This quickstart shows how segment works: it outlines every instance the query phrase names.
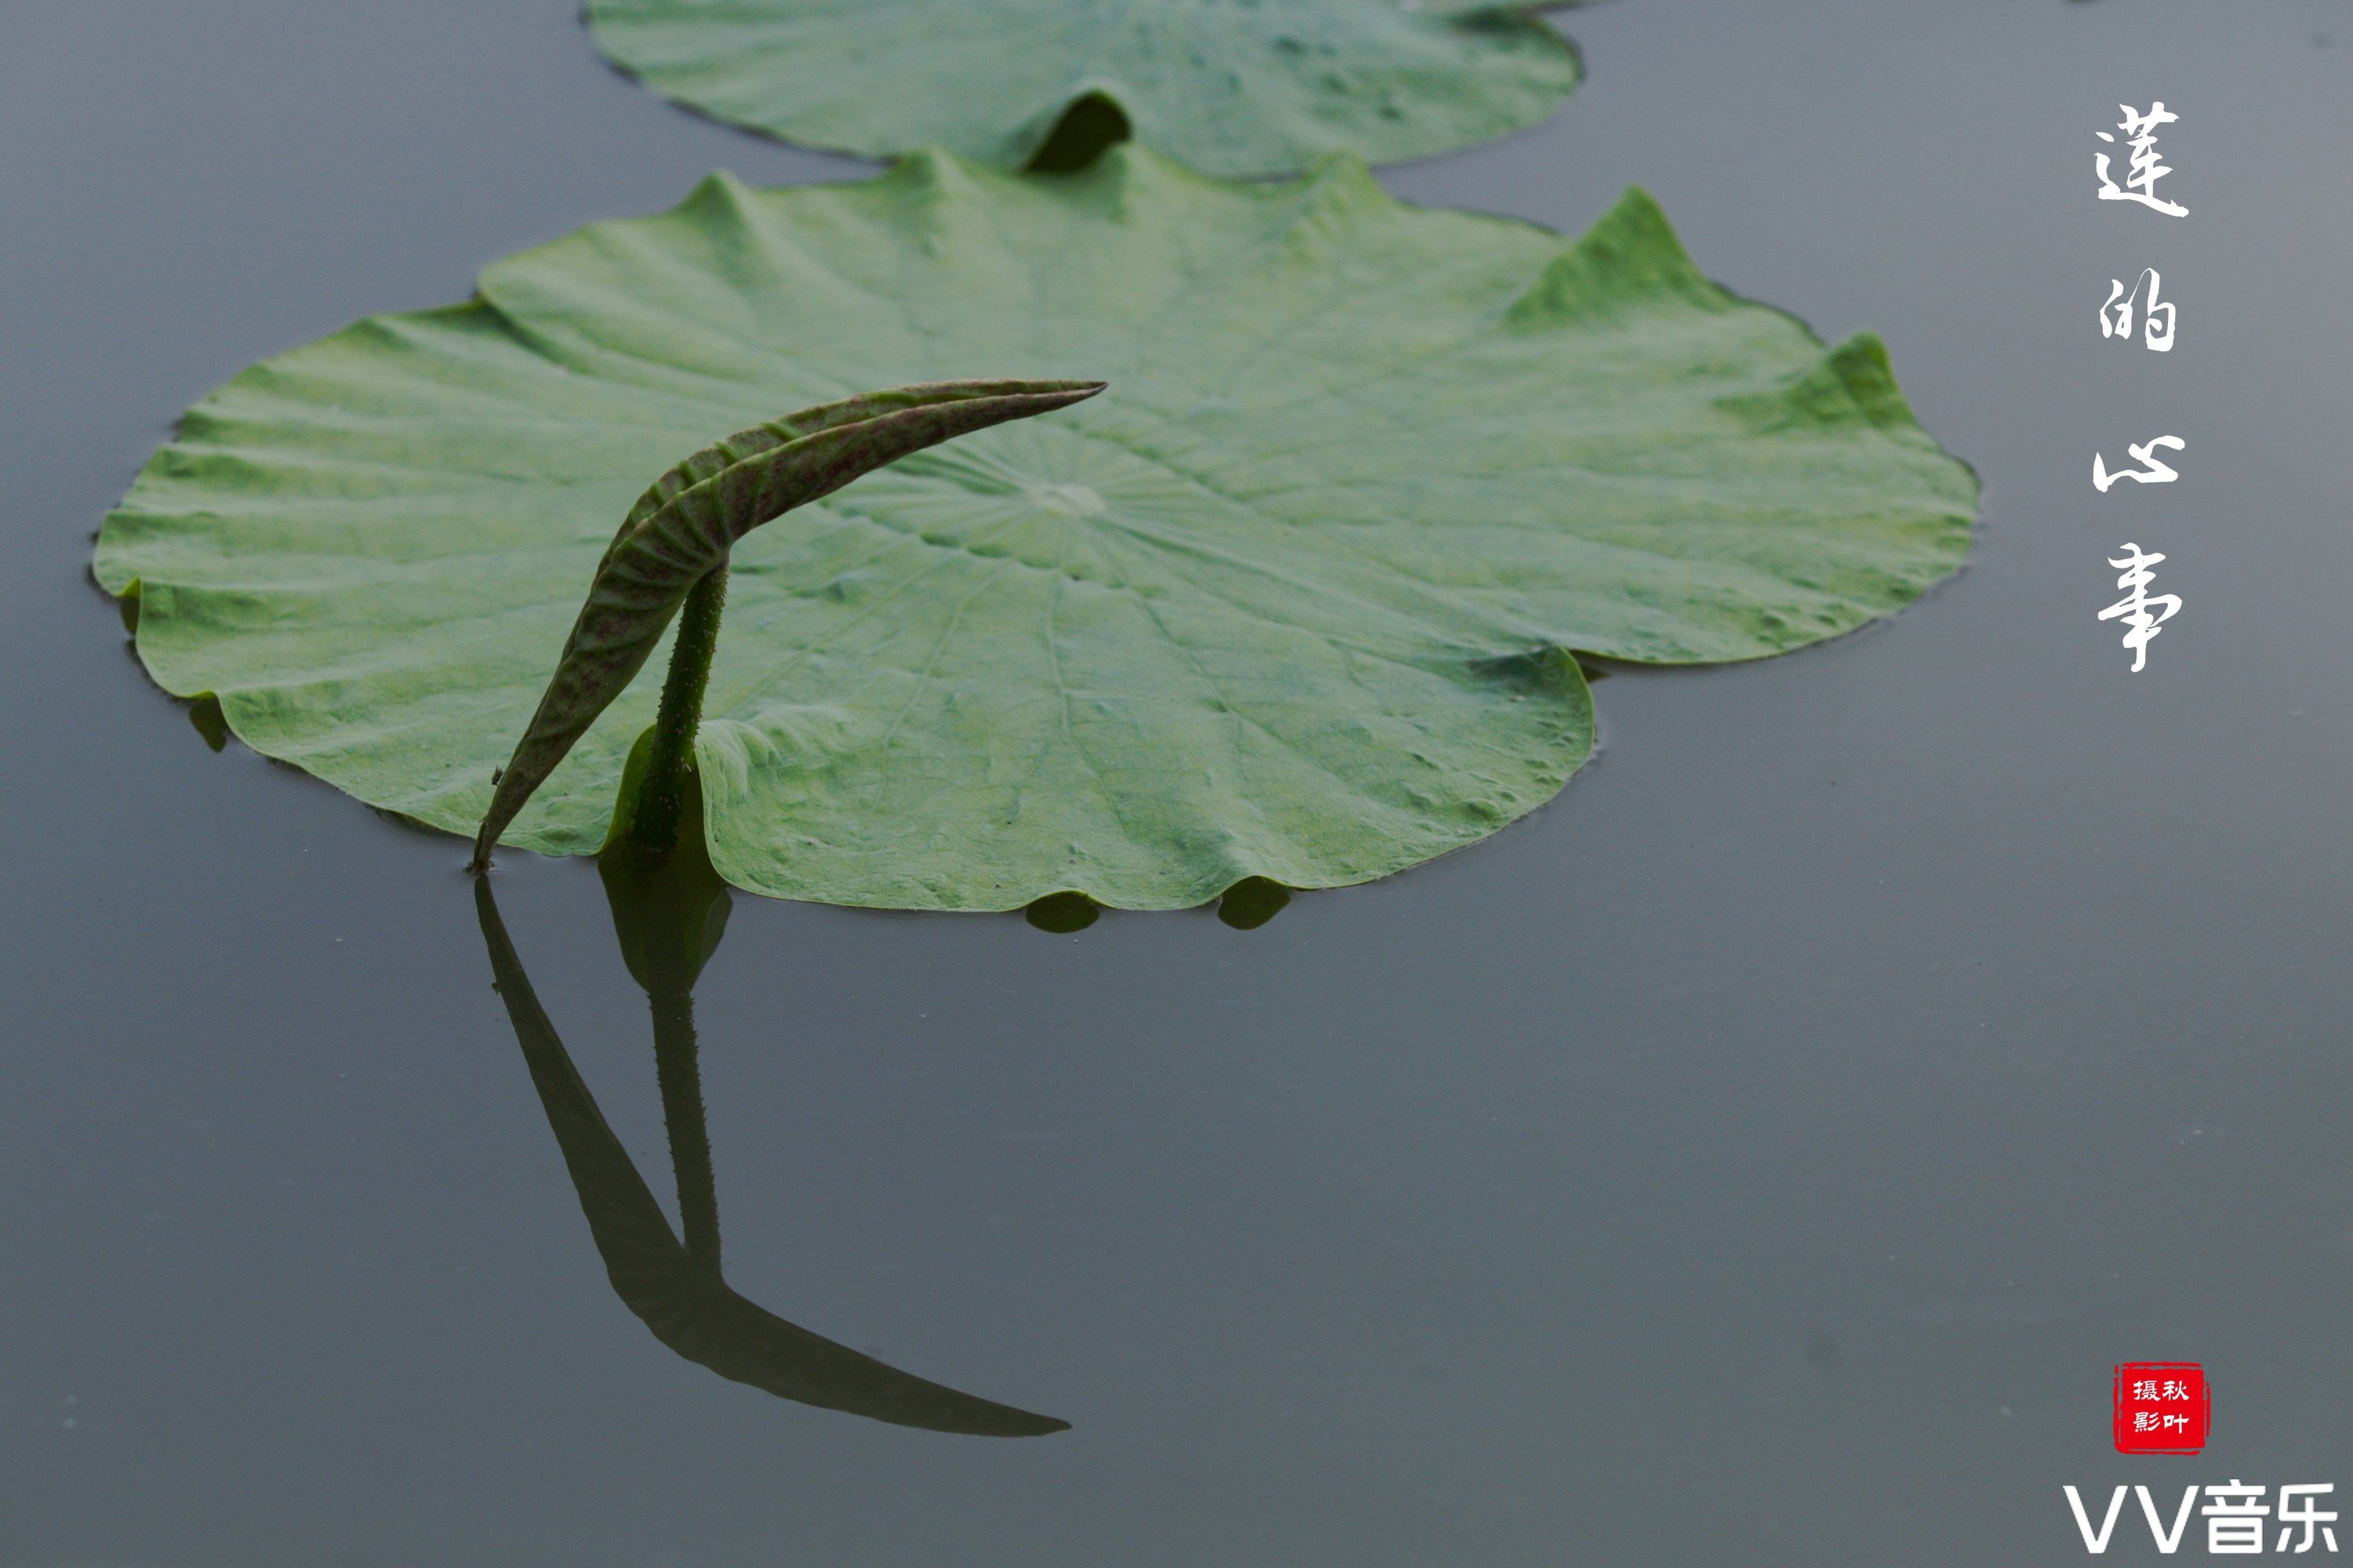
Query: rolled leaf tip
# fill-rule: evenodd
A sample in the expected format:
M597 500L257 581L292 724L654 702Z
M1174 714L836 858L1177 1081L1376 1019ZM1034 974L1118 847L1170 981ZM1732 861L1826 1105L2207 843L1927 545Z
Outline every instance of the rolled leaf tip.
M754 529L918 450L998 424L1059 410L1099 395L1108 384L1099 380L992 380L918 384L814 406L744 431L694 455L665 474L639 498L598 565L581 610L535 712L505 768L493 774L493 794L474 843L470 870L485 871L497 839L581 736L637 675L695 584L725 563L732 545Z

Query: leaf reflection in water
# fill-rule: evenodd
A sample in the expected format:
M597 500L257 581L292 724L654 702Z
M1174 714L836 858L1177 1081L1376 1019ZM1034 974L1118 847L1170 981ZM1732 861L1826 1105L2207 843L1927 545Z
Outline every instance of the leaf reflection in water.
M914 1376L784 1321L733 1291L721 1275L715 1186L701 1097L691 985L724 930L728 889L695 854L699 830L680 849L656 859L609 849L602 865L624 955L651 1003L659 1083L680 1195L683 1244L600 1110L540 1004L499 916L488 878L476 879L477 910L497 984L612 1285L625 1305L671 1351L723 1376L792 1401L905 1426L975 1436L1029 1436L1064 1430L1069 1423L982 1399Z

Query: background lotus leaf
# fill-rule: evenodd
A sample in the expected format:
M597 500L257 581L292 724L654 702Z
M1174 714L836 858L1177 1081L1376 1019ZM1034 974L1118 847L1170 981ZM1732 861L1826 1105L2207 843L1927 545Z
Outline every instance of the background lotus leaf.
M1081 161L1120 130L1209 173L1231 175L1294 174L1328 151L1350 151L1374 163L1427 156L1484 141L1542 121L1576 85L1580 71L1574 47L1528 6L1477 0L589 0L586 17L603 53L657 90L714 117L805 144L881 158L929 143L1007 168L1027 165L1061 131L1076 146L1048 153Z
M247 371L197 405L103 527L95 570L110 591L142 590L138 652L167 690L215 694L239 737L372 803L456 833L470 832L537 698L613 528L653 475L730 430L864 388L968 376L1103 376L1112 390L1082 406L924 451L757 531L738 547L697 752L712 862L732 883L779 896L886 907L1005 909L1068 889L1119 907L1187 907L1252 874L1297 888L1365 881L1478 839L1550 797L1589 751L1592 708L1572 651L1661 663L1748 659L1827 638L1905 604L1960 562L1975 509L1974 479L1915 426L1872 337L1827 351L1799 322L1708 282L1639 191L1573 244L1534 226L1397 203L1347 158L1289 184L1223 184L1130 146L1076 177L1020 177L928 153L861 184L759 191L715 175L670 214L598 225L490 267L471 304L374 319ZM543 785L504 841L562 854L603 843L626 755L653 712L660 654Z

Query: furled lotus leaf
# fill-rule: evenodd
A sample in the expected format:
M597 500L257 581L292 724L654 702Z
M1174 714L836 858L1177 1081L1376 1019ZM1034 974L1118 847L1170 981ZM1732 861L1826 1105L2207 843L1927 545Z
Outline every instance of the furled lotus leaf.
M1532 226L1396 203L1351 159L1285 185L1225 184L1125 147L1081 174L1041 180L923 153L869 183L761 192L716 176L671 214L596 226L490 268L473 304L374 320L251 369L198 405L104 526L96 573L110 591L142 591L138 651L167 690L214 694L240 738L385 808L468 835L538 700L613 530L652 477L733 430L866 388L958 376L1087 374L1113 384L1104 397L914 454L738 543L696 752L712 858L730 882L779 896L888 907L1008 909L1066 889L1122 908L1192 906L1253 874L1294 889L1361 882L1479 839L1552 796L1589 751L1591 703L1572 651L1660 664L1749 659L1830 637L1905 604L1959 563L1976 507L1973 478L1916 426L1870 336L1828 350L1790 317L1730 296L1694 269L1651 200L1632 192L1574 244ZM554 853L591 853L605 841L625 760L655 707L659 655L551 774L503 841Z
M1099 394L1102 383L982 381L927 384L867 394L802 410L735 434L672 467L640 497L607 551L529 727L499 779L475 844L478 866L537 787L641 668L696 584L725 563L744 534L904 456L975 430L1060 408Z
M1579 79L1575 48L1528 6L1494 0L590 0L586 15L605 55L659 91L712 116L804 144L881 158L930 143L999 166L1075 166L1123 133L1209 173L1229 175L1293 174L1327 152L1348 151L1375 163L1432 155L1525 128L1547 116Z

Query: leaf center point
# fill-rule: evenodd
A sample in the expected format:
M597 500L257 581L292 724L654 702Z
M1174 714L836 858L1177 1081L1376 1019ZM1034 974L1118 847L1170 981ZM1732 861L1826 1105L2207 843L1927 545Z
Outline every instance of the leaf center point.
M1106 503L1098 492L1089 486L1066 482L1030 486L1026 493L1033 504L1042 510L1078 518L1100 515L1107 510Z

